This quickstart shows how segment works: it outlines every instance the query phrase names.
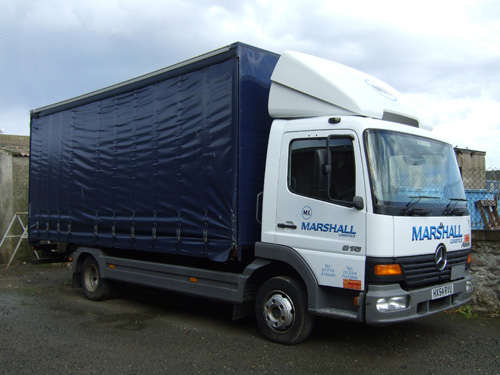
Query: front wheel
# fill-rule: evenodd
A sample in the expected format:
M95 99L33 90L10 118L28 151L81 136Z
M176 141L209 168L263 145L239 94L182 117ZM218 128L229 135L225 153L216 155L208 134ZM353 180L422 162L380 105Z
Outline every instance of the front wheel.
M92 256L88 256L84 261L82 267L81 278L84 295L89 299L94 301L98 301L106 299L110 296L111 292L111 285L109 281L104 279L101 277L99 267L97 262Z
M264 336L270 340L278 343L291 345L299 343L306 339L312 330L314 322L313 316L308 313L307 302L307 294L304 285L294 277L282 277L271 278L263 284L259 290L256 301L256 319L259 327Z

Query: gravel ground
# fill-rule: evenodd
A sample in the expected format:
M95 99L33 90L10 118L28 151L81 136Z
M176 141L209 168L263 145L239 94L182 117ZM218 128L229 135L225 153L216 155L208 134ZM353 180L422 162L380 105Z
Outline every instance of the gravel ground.
M137 287L125 287L117 298L97 303L84 299L81 289L71 289L71 267L17 265L7 270L0 265L0 372L5 375L10 374L208 374L359 374L500 374L500 321L499 317L471 316L464 311L460 313L443 313L412 322L381 328L318 318L314 332L307 341L297 346L284 346L268 342L260 336L254 319L232 322L230 306Z

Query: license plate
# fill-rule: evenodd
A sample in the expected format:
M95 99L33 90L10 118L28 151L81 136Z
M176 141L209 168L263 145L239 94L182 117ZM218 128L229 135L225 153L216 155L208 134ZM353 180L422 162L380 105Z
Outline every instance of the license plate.
M432 300L433 300L445 297L453 294L453 284L448 284L432 289Z

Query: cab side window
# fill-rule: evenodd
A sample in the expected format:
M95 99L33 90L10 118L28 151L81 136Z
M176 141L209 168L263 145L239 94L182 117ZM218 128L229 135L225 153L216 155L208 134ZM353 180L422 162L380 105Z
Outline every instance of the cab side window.
M355 194L355 169L353 145L351 137L332 137L328 138L313 138L293 140L290 145L288 180L288 188L293 193L307 197L328 201L352 201Z

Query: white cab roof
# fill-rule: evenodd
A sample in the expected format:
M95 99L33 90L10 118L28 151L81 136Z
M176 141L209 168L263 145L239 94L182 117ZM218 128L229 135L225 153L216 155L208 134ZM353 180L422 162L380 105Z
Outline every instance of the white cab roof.
M271 117L278 118L298 118L322 116L356 115L404 123L419 127L418 115L414 108L406 101L402 94L387 84L369 75L341 64L310 55L292 51L286 51L280 58L271 77L272 81L268 105Z

